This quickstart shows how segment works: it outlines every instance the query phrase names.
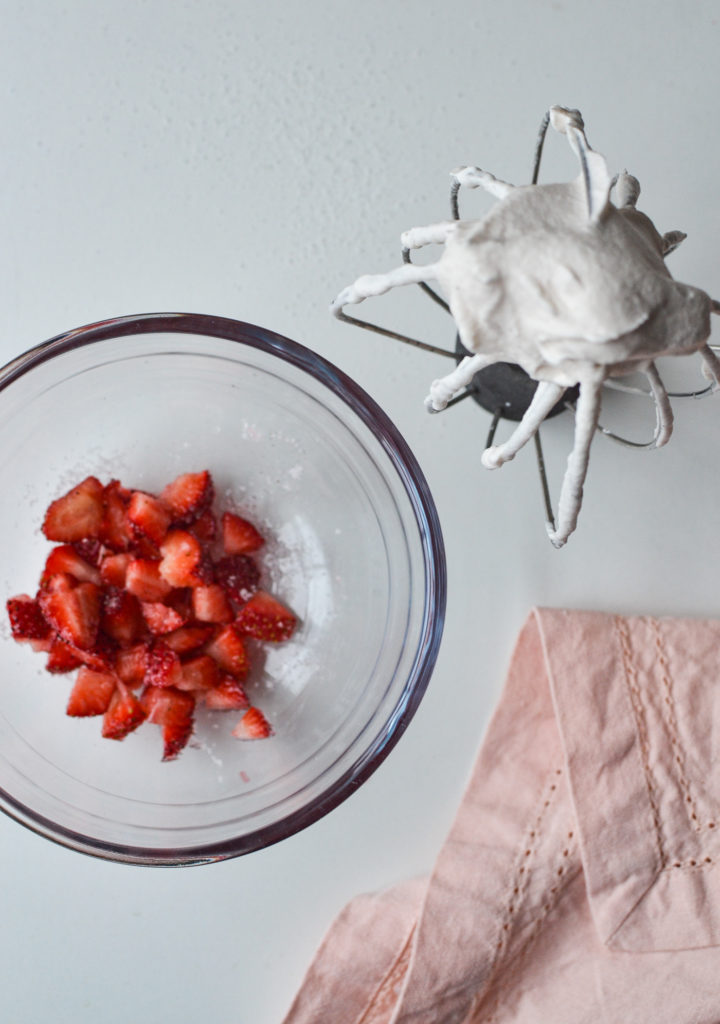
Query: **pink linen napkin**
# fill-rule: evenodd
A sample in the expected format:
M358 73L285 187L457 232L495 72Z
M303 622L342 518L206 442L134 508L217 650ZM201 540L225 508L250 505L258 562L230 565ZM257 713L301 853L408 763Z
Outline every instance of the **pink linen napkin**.
M720 1020L720 641L720 622L640 618L542 609L532 612L519 637L502 697L493 717L457 816L429 879L410 881L386 891L353 899L330 928L283 1024L648 1024L718 1024Z

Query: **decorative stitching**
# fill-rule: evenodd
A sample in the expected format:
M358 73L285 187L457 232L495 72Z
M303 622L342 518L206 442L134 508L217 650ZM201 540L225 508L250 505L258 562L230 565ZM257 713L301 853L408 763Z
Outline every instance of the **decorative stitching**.
M638 679L638 673L633 658L628 627L623 617L615 616L614 623L620 642L624 672L634 716L640 747L645 780L654 828L661 869L666 866L668 860L661 831L660 816L649 760L649 743Z
M678 774L678 781L683 797L683 802L695 830L699 831L702 827L699 821L696 803L692 795L686 771L685 754L680 742L674 694L674 688L671 676L669 662L664 646L663 638L658 621L652 617L649 621L653 629L655 640L655 648L661 671L661 676L665 692L663 701L668 710L667 726Z
M386 1020L396 1005L399 998L401 985L407 973L410 964L416 927L413 925L399 953L371 996L370 1000L362 1014L357 1020L355 1024L378 1024Z
M552 887L549 891L549 896L540 913L531 924L524 943L509 966L516 972L522 965L549 914L555 909L564 891L566 884L578 871L565 874L565 867L570 854L575 852L576 843L571 841L573 837L573 832L568 832L568 845L562 852L556 874L565 876L562 883ZM507 988L497 989L491 1006L486 1015L476 1016L481 1009L485 998L484 994L477 998L463 1024L494 1024L498 1021L496 1015Z

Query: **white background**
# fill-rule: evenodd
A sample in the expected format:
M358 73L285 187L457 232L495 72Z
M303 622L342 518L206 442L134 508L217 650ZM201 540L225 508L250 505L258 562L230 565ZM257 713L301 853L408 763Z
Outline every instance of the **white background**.
M446 538L449 580L448 618L442 650L426 699L397 749L357 794L321 822L271 849L220 865L176 871L117 866L67 852L2 818L0 828L0 1012L4 1022L189 1024L200 1019L226 1024L278 1024L325 929L349 897L429 870L457 807L520 626L533 604L653 614L715 616L720 608L718 550L720 399L676 404L676 432L668 448L649 455L596 439L579 531L560 553L545 540L539 485L531 450L494 475L478 464L488 418L470 403L431 419L422 399L446 363L331 320L326 309L334 294L358 275L398 265L401 230L447 217L450 169L475 163L512 182L527 181L538 122L553 102L581 108L591 144L605 154L613 172L626 167L644 184L640 205L663 231L682 228L690 237L669 263L674 275L720 296L720 60L718 6L709 2L435 2L223 0L1 0L0 355L3 361L63 330L116 315L166 310L222 314L264 325L311 347L352 375L383 405L411 444L433 490ZM361 315L451 345L451 324L416 288L364 304ZM642 399L608 402L605 416L639 437L652 433L652 410ZM570 417L560 417L543 434L555 494L573 432ZM577 171L562 139L551 137L545 176L573 177ZM697 382L697 364L670 369L670 381ZM464 212L482 211L485 200L471 193ZM13 501L12 481L3 481L2 501Z

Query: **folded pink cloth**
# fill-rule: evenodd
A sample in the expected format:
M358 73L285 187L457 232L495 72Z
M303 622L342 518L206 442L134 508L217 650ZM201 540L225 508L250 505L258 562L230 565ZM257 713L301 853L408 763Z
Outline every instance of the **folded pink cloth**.
M614 616L542 609L533 612L520 635L505 687L452 829L430 877L353 900L332 925L285 1020L285 1024L641 1024L719 1024L720 1015L720 623Z

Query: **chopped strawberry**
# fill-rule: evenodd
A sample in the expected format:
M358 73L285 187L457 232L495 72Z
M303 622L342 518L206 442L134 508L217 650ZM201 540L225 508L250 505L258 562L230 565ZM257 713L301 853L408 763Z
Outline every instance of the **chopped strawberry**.
M251 705L232 731L232 735L239 739L257 739L269 737L273 734L272 728L263 714L257 707Z
M50 635L51 629L42 611L39 602L28 595L22 594L9 599L6 603L13 638L19 641L44 639Z
M38 599L43 594L59 592L71 590L76 586L78 581L68 573L61 572L48 576L44 575L41 579L40 588L38 592Z
M72 671L81 666L83 662L74 652L73 648L55 636L50 647L46 664L47 671L54 673L66 673Z
M100 588L89 581L69 590L42 593L39 599L40 606L46 619L64 641L85 650L92 648L96 641L100 618Z
M230 598L237 603L245 603L258 588L260 577L260 572L255 562L249 555L243 554L224 556L214 566L216 581L223 587Z
M203 695L205 706L213 710L227 710L249 708L249 701L247 695L240 681L229 673L222 673L220 680L215 687Z
M101 559L99 566L100 577L102 582L114 586L125 588L127 571L131 558L130 554L126 552L106 555Z
M196 651L210 640L214 632L213 625L186 625L164 636L163 641L170 649L181 655Z
M175 686L182 677L182 669L179 656L161 641L154 644L150 649L147 656L147 667L145 675L145 682L149 685L159 687Z
M196 537L184 530L170 530L160 548L162 558L159 569L161 576L174 587L191 587L211 582L212 572L208 557Z
M81 558L86 562L94 566L98 567L105 550L100 540L92 538L87 538L73 543L73 547Z
M66 712L69 716L77 717L94 716L104 714L107 710L116 688L117 680L113 673L95 671L83 666L79 671L68 701Z
M68 652L88 667L98 671L106 671L113 668L117 652L116 641L99 631L95 644L88 648L81 648L70 643L66 643Z
M154 635L161 635L173 632L185 624L187 619L174 609L160 602L141 602L142 614L149 629Z
M127 591L116 587L108 586L103 593L100 625L103 632L121 644L128 645L137 639L143 630L143 620L138 599Z
M115 690L103 719L102 732L103 737L117 740L121 740L132 731L140 725L145 718L146 714L138 699L122 682L118 681Z
M222 517L222 525L223 547L227 555L247 554L256 551L264 545L265 539L251 522L233 513L225 512Z
M207 646L206 651L217 663L220 668L238 678L244 679L249 671L249 661L244 644L233 625L226 625L217 635L211 643Z
M209 584L196 586L192 591L192 609L195 618L201 622L220 623L226 623L232 621L234 614L224 589L218 584Z
M203 514L190 525L191 532L202 542L206 543L214 541L217 531L216 519L211 509L207 509Z
M104 488L103 495L104 515L99 537L111 549L118 552L127 550L133 541L133 532L127 516L127 509L131 495L117 480L113 480Z
M210 474L207 470L202 472L182 474L164 488L160 496L163 502L170 508L173 523L180 525L189 525L195 521L209 509L214 497L214 485Z
M170 592L172 587L160 574L160 561L143 558L133 558L128 562L126 571L125 586L128 591L142 601L162 601Z
M98 585L101 581L100 571L79 555L74 545L65 544L53 548L46 560L43 574L41 580L59 573L65 573L70 575L80 582L92 582Z
M137 686L143 682L148 668L148 656L151 645L143 642L117 652L115 660L115 671L122 681L131 687Z
M141 491L134 491L130 500L127 511L127 517L136 533L147 538L156 545L160 544L165 536L172 520L171 514L168 508L160 499Z
M213 658L207 655L200 655L183 663L181 678L175 685L178 689L190 691L203 691L210 690L217 685L219 678L219 669Z
M89 476L78 485L62 496L51 503L47 510L42 526L43 533L49 540L63 542L73 542L100 536L104 516L103 495L103 485L93 476Z
M29 646L34 652L41 653L49 653L52 647L54 640L54 634L51 632L47 637L40 639L29 639L27 642Z
M263 641L278 642L285 641L291 637L298 622L293 614L272 596L262 591L258 591L239 611L235 624L241 632Z
M147 716L147 720L161 726L163 730L163 738L164 746L163 761L174 760L186 745L192 734L195 705L195 697L190 693L180 691L171 687L162 689L149 685L143 692L140 699L143 710Z

